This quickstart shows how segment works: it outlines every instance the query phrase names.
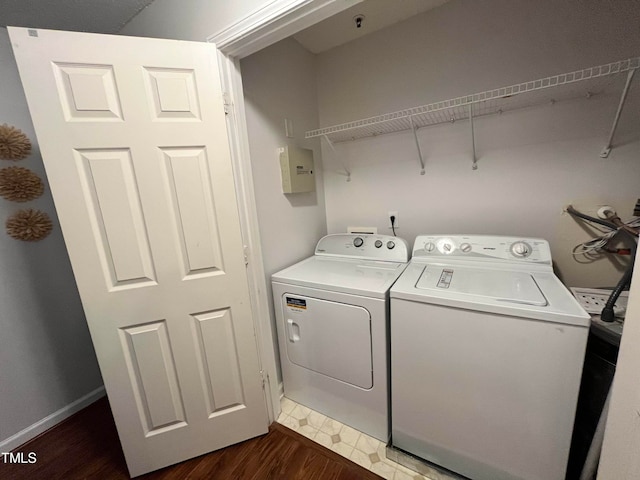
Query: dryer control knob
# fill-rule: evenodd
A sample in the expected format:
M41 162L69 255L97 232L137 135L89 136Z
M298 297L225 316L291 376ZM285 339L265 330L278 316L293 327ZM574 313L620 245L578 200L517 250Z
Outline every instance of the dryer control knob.
M391 250L392 249L395 247L395 243L392 241L388 241L386 245L387 245L387 248Z
M362 246L364 242L362 238L360 237L356 237L353 241L353 245L356 247L360 247Z
M376 240L374 245L375 245L376 248L381 248L383 244L384 243L380 240Z
M460 245L460 249L463 253L467 253L471 251L472 249L472 245L468 243L464 243Z
M532 252L532 247L528 243L524 242L516 242L512 244L510 249L512 254L516 257L521 258L525 258L529 256Z
M435 248L435 244L432 242L426 242L424 246L425 251L430 252L432 252Z

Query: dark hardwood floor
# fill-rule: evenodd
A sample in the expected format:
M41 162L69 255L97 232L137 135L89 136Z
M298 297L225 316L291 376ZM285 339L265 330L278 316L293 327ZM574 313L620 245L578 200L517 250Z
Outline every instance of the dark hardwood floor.
M142 480L219 479L259 480L263 479L330 480L380 480L379 476L275 422L267 434L229 447L137 478ZM0 480L28 480L122 479L129 477L107 400L103 398L16 450L24 453L24 461L28 461L30 451L36 454L37 463L11 464L0 461Z

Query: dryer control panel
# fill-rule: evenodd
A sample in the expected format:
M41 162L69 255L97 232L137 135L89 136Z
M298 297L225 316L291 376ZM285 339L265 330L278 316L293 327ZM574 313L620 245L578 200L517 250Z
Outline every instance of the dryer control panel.
M335 256L361 259L385 261L405 263L409 261L409 246L405 239L397 237L385 235L369 234L332 234L324 237L317 243L315 255Z
M468 235L419 235L415 241L412 255L414 259L455 258L467 260L478 260L503 261L513 263L542 264L551 265L551 254L548 242L545 239L502 236Z

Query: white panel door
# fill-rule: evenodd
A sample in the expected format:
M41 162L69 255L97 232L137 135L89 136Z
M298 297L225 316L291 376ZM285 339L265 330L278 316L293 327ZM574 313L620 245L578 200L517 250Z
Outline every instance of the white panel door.
M214 48L211 44L15 28L9 31L69 254L130 473L133 477L267 432L268 423L250 304L220 83Z

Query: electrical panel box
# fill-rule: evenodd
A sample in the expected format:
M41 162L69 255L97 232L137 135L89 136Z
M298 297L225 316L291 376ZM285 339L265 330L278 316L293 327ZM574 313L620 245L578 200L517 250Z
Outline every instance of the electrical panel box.
M283 194L313 192L315 191L315 181L313 159L313 151L309 149L304 149L291 146L287 146L278 149L282 181Z

